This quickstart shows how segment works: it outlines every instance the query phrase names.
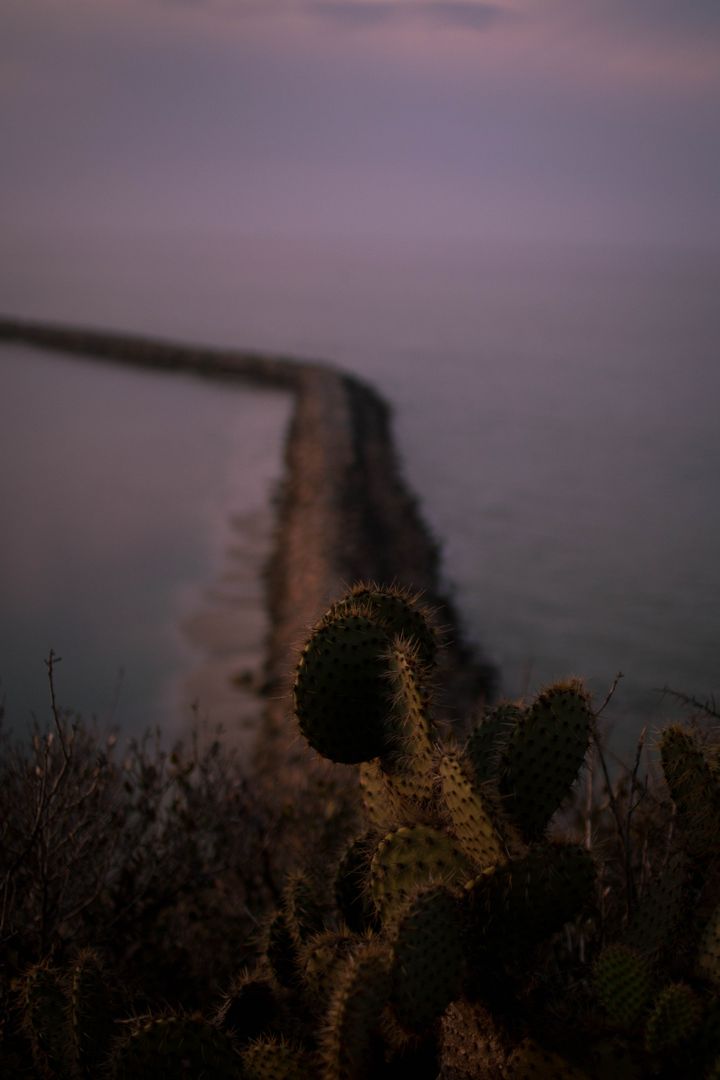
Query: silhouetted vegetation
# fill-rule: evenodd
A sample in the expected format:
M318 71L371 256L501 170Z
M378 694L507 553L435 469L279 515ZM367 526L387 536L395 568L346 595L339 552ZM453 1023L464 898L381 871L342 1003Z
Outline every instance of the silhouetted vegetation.
M599 714L579 680L556 683L531 700L484 707L461 740L438 717L432 694L433 670L442 642L429 613L407 592L362 584L335 603L317 625L298 662L294 696L299 730L321 756L358 765L358 787L321 773L301 793L284 792L282 775L245 774L237 755L200 730L169 752L151 735L120 752L119 743L57 709L51 656L48 663L52 724L20 743L5 739L0 788L0 932L2 944L2 1066L6 1075L64 1077L415 1077L473 1080L485 1077L717 1077L720 1058L720 777L716 710L696 703L702 723L671 726L659 735L660 767L647 767L643 735L630 768L611 771L600 730Z

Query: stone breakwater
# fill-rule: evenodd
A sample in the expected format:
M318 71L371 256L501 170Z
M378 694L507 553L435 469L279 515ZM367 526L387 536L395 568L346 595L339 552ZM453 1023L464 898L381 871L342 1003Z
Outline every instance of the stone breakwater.
M265 710L256 750L258 764L274 772L281 769L285 782L302 784L309 771L320 767L316 755L298 738L292 714L290 692L295 661L313 623L345 587L359 579L405 585L422 592L446 630L448 645L438 680L439 701L446 716L464 717L491 688L492 671L464 644L454 604L442 593L438 547L422 519L415 499L403 481L395 448L389 407L369 384L322 363L232 350L198 347L116 333L0 318L0 341L12 341L104 361L257 385L293 394L294 407L285 445L284 470L275 537L266 572L266 595L271 627L265 651Z

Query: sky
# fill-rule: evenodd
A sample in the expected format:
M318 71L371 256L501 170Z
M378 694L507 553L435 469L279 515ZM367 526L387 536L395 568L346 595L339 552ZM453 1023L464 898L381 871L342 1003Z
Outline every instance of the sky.
M254 234L455 238L525 242L554 241L720 247L720 2L714 0L141 0L1 0L0 13L0 230L88 233L124 230Z

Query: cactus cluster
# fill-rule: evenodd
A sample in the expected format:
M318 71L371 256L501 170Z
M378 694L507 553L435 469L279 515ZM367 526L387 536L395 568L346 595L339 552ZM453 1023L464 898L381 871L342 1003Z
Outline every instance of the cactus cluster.
M569 797L588 753L596 719L585 686L576 678L546 687L531 702L507 702L484 709L462 744L440 733L431 688L441 638L418 598L398 589L361 584L337 601L315 627L299 659L293 693L298 729L317 752L335 762L356 765L364 826L344 847L333 870L311 864L288 877L276 908L263 923L259 961L253 970L241 970L210 1014L169 1009L116 1019L119 1005L96 954L86 950L63 972L46 961L30 968L17 987L17 1003L37 1075L62 1080L185 1077L249 1080L380 1080L411 1075L419 1080L634 1080L637 1076L720 1078L720 777L698 735L675 726L661 734L660 751L666 785L674 808L673 841L648 876L614 936L597 916L597 898L604 894L591 851L552 834L553 817ZM583 948L562 953L562 942L574 936Z
M548 839L547 825L572 788L589 748L593 717L588 694L577 679L548 687L529 705L503 704L482 714L464 746L442 739L433 715L431 688L439 638L430 616L415 597L398 589L359 585L334 604L316 626L300 657L293 693L299 729L313 748L332 761L357 764L367 828L346 850L337 869L325 936L303 954L301 933L285 904L279 914L295 953L289 965L302 974L292 990L308 999L317 996L316 947L327 951L322 1038L317 1045L319 1077L357 1079L385 1069L387 1076L420 1042L436 1076L445 1055L456 1058L453 1076L479 1076L478 1054L469 1054L466 1072L460 1043L492 1050L495 1075L501 1075L518 1040L510 1022L488 1021L480 1000L500 1013L516 1010L536 950L589 906L594 892L594 863L584 848ZM277 982L286 982L287 956L277 953L273 923L269 928L267 957ZM353 1034L345 1033L348 994L357 994Z

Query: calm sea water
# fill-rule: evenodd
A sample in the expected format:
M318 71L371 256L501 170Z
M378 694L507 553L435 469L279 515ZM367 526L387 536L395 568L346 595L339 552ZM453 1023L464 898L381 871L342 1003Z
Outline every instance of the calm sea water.
M626 673L610 714L626 749L644 724L655 725L669 708L656 690L668 685L701 697L720 692L718 653L720 514L717 479L720 464L719 255L699 252L480 250L459 244L438 247L222 238L107 238L90 241L14 241L0 269L0 294L7 312L326 358L373 380L395 407L395 429L407 477L420 496L427 519L444 545L446 575L470 634L500 666L504 692L514 695L571 672L583 674L600 697L619 669ZM181 437L188 413L181 410L166 421ZM203 503L188 492L185 512L204 517ZM27 409L27 427L36 430L43 416ZM82 367L82 382L110 376ZM82 543L82 515L75 515L75 542ZM26 478L27 443L16 464Z
M0 346L0 489L4 506L0 566L0 687L11 726L22 730L33 715L43 722L51 713L45 662L51 648L63 659L54 672L59 704L135 735L159 723L171 737L186 731L194 707L212 725L244 717L250 704L234 691L232 718L225 709L232 675L260 667L265 630L259 577L272 526L270 495L280 474L282 437L290 405L284 396L183 377L133 371L13 345Z

